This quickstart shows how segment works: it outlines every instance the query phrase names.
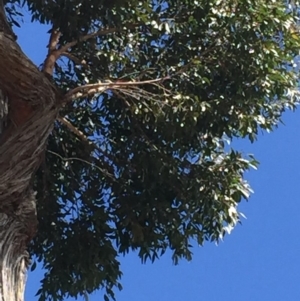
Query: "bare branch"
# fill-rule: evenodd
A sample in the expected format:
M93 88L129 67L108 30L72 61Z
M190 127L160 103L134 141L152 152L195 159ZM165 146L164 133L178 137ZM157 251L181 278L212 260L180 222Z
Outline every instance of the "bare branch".
M49 41L48 48L48 54L44 62L42 70L45 73L51 76L52 76L54 67L56 62L60 55L60 54L56 48L59 42L60 35L61 35L59 31L56 29L52 29L52 30Z
M79 98L89 95L97 94L98 93L102 93L106 90L111 90L119 88L123 88L123 89L130 86L134 86L149 84L153 84L162 82L165 80L169 79L169 77L163 77L165 78L160 78L151 80L139 81L121 81L102 83L93 84L89 84L82 86L77 87L66 93L64 99L63 98L63 103Z
M63 99L61 104L63 105L68 102L75 100L75 99L84 98L88 96L97 94L102 93L110 88L106 87L100 86L95 86L94 88L86 89L79 89L82 87L79 87L75 88L67 93ZM86 86L81 86L84 87Z
M57 45L58 45L61 34L57 29L52 29L50 37L48 47L47 45L48 49L48 53L50 53L55 50L56 50Z

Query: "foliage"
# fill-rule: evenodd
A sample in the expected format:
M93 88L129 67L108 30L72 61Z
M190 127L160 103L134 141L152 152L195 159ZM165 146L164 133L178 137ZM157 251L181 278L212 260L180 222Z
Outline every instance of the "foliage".
M38 192L39 232L30 250L43 265L46 271L39 294L41 301L49 297L59 301L68 296L89 293L98 288L106 289L106 298L114 296L113 289L121 286L119 282L121 275L118 256L136 249L142 261L158 259L168 248L172 250L175 264L181 258L192 259L191 244L195 239L201 246L206 241L218 241L241 220L237 208L242 199L248 199L251 190L243 178L244 172L258 163L253 157L246 158L238 151L225 145L235 137L256 140L260 129L269 131L276 127L285 108L295 109L296 100L292 92L297 84L297 72L293 61L299 50L299 37L292 29L297 20L296 9L287 9L286 1L250 0L198 0L135 1L113 0L60 0L54 1L36 0L10 1L7 6L13 17L23 11L16 4L25 4L32 16L32 20L58 28L61 33L60 46L72 41L81 41L69 49L69 53L56 64L54 78L56 85L63 91L88 83L117 79L138 81L159 78L166 78L160 85L142 85L131 90L119 89L77 100L67 105L61 112L61 118L66 118L74 128L58 121L50 137L45 159L35 179L35 186ZM95 31L109 28L110 32L82 41L80 37Z

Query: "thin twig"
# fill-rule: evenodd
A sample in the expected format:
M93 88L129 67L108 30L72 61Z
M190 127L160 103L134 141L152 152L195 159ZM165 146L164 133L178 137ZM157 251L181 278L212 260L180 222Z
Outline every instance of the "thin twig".
M61 160L66 162L76 160L74 161L79 161L87 164L91 166L91 167L95 167L97 169L102 173L105 174L115 181L115 179L112 174L109 173L98 166L96 164L83 159L75 157L68 157L70 158L63 157L59 154L50 150L47 150L47 152L56 156L60 158Z

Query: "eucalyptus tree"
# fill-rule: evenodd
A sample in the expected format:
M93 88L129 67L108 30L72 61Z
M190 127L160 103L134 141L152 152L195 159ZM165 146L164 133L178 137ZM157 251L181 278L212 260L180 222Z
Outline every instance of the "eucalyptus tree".
M240 221L238 204L249 197L251 190L243 176L245 171L257 165L257 161L226 145L236 137L256 140L259 130L274 130L286 108L295 109L298 71L293 60L298 53L300 44L297 32L297 9L284 1L250 0L241 1L199 0L132 1L116 0L59 0L53 1L35 0L0 0L0 130L0 239L1 301L22 301L30 256L41 263L46 271L38 294L40 299L62 300L68 296L85 295L99 288L104 289L105 299L114 298L114 288L121 288L118 255L137 250L142 262L159 258L167 249L172 249L175 264L181 258L192 259L191 244L194 240L201 246L206 241L218 241ZM33 21L50 26L48 53L43 63L38 67L23 53L11 26L21 26L23 12L31 15ZM37 41L36 51L45 46Z

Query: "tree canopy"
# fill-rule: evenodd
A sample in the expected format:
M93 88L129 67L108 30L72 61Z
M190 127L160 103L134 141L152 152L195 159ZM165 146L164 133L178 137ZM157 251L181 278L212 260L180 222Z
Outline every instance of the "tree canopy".
M229 145L234 138L245 138L255 141L260 130L272 131L281 120L282 113L287 109L294 109L297 102L295 91L299 74L294 61L299 51L300 41L297 31L297 9L285 1L275 0L200 0L132 1L120 0L59 0L55 1L35 0L8 0L6 6L9 21L16 26L22 26L22 15L27 8L34 21L51 26L49 48L51 52L52 43L64 50L60 59L55 63L51 80L64 94L79 86L108 83L104 92L79 93L62 108L49 139L44 159L34 181L34 188L38 193L38 233L30 247L31 255L42 263L45 271L38 294L40 299L62 300L67 296L77 297L100 288L105 289L105 298L114 297L114 288L120 288L121 271L118 256L135 249L143 262L159 258L168 249L172 250L175 264L180 258L191 259L193 240L202 246L205 241L218 241L240 221L238 204L249 197L251 190L244 178L244 172L258 163L253 156L248 157Z

